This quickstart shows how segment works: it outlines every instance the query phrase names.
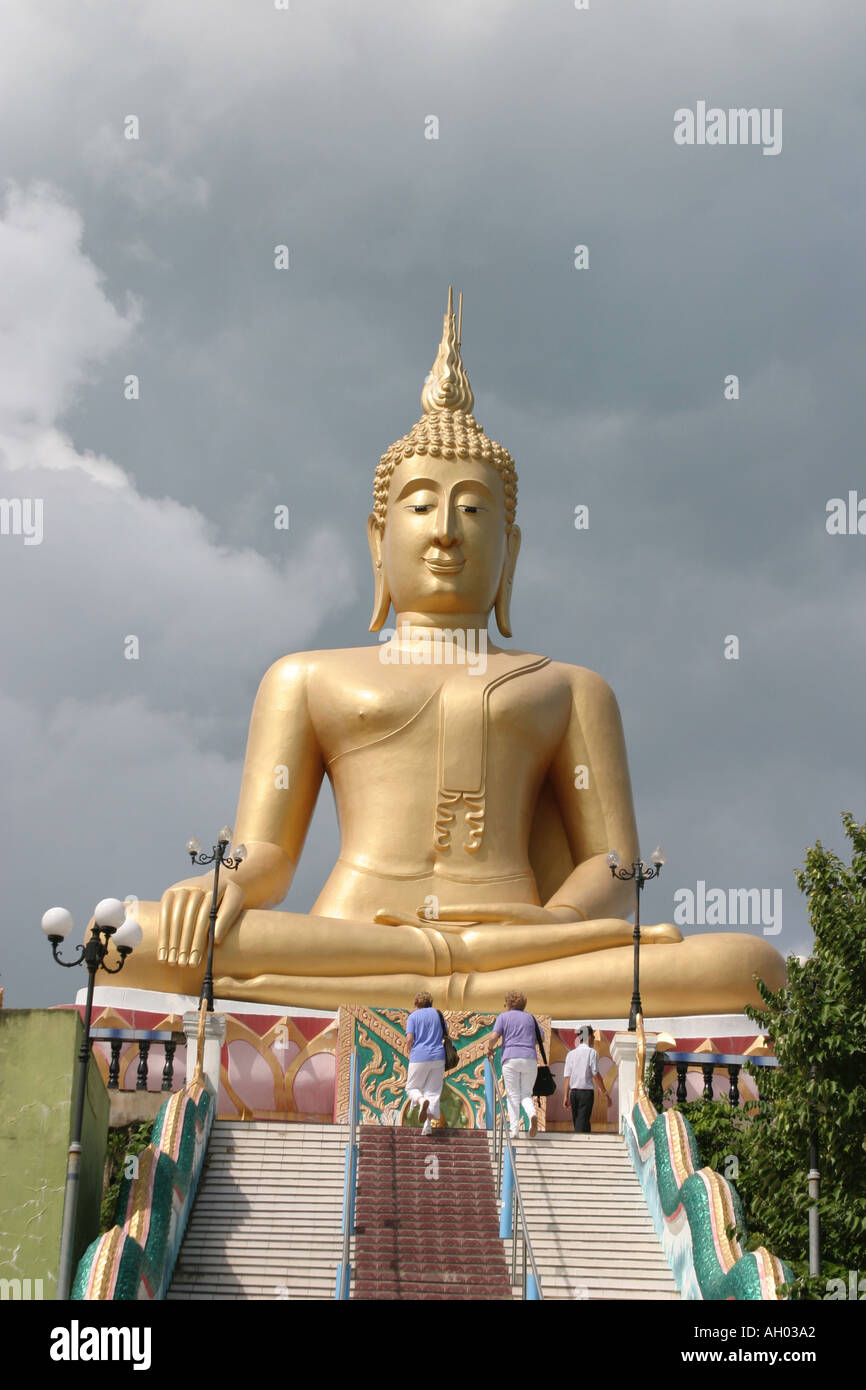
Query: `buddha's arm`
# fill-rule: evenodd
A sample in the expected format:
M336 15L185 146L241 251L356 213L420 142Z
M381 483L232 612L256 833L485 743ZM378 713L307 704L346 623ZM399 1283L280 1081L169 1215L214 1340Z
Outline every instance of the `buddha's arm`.
M550 778L558 801L576 868L545 904L549 911L578 912L586 920L628 915L633 905L633 889L628 883L613 879L605 857L613 849L630 865L638 856L638 842L623 730L617 702L609 686L600 676L582 668L567 667L572 688L572 709L566 732L550 770ZM589 785L575 788L576 768L587 768Z
M288 891L301 854L324 773L323 761L308 702L309 654L284 657L269 668L260 685L252 712L235 827L235 843L245 843L249 857L238 871L238 881L244 888L244 907L271 907L282 901Z
M245 909L275 906L285 897L303 846L323 774L323 763L308 707L307 690L310 656L298 655L282 658L267 671L260 685L252 714L233 843L245 843L249 857L235 869L222 871L214 940L218 945ZM186 879L168 889L161 898L158 934L158 959L172 965L197 967L206 945L211 901L211 874Z

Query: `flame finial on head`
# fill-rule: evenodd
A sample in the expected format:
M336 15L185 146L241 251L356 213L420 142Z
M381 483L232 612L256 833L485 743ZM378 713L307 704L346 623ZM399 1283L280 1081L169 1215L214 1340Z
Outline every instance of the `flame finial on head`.
M474 396L460 354L459 330L453 309L453 287L449 286L447 308L444 317L443 334L433 366L425 381L421 394L421 404L425 413L446 409L470 414L474 404ZM462 293L460 301L462 311Z
M462 294L456 319L453 308L453 290L450 286L442 337L434 364L424 383L421 395L423 414L408 434L398 440L381 456L374 483L374 522L381 531L385 525L391 476L395 468L414 455L440 457L450 460L471 458L489 462L501 475L504 489L507 533L514 525L517 494L517 476L513 459L504 447L487 436L472 414L474 396L461 358Z

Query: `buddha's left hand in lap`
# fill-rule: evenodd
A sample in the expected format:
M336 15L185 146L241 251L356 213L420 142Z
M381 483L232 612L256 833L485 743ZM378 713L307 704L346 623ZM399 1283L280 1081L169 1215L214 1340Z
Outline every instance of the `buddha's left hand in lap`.
M440 907L434 915L428 906L417 908L415 914L397 913L384 908L377 911L374 919L377 923L389 925L434 925L443 929L476 926L489 923L549 926L559 923L575 923L585 920L575 910L564 907L549 909L534 904L505 902L501 903L465 904Z
M478 925L486 923L504 923L546 926L562 923L575 923L586 920L577 910L566 906L551 908L519 902L500 902L502 903L462 904L439 907L436 918L429 917L425 909L418 909L418 916L425 921L437 921L444 925L451 923Z
M531 926L544 926L584 924L589 928L596 924L581 915L577 910L566 905L547 907L519 902L460 904L440 907L436 916L432 916L429 907L419 907L414 915L397 913L382 908L374 915L377 923L392 925L434 925L441 930L456 930L488 924ZM679 929L668 923L641 926L641 937L648 944L655 942L675 943L683 939ZM632 932L632 923L623 920L621 926Z

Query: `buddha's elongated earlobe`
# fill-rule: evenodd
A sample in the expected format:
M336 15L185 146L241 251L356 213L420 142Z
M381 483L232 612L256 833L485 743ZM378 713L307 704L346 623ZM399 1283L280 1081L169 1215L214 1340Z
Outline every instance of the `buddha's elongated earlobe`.
M385 575L383 551L383 534L378 525L375 515L371 513L367 521L367 533L374 573L374 606L369 628L371 632L381 630L386 620L391 604L391 597Z
M510 605L515 569L521 542L520 528L515 524L512 528L507 540L507 550L495 603L495 616L500 633L508 639L512 636L510 613Z

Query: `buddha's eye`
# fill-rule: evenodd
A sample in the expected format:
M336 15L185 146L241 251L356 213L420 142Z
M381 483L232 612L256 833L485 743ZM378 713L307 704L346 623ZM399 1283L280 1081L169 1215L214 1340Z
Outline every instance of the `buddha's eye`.
M435 505L431 503L427 503L425 504L412 504L409 509L416 513L425 514Z
M460 504L460 510L461 510L469 514L476 514L486 509L474 504Z

